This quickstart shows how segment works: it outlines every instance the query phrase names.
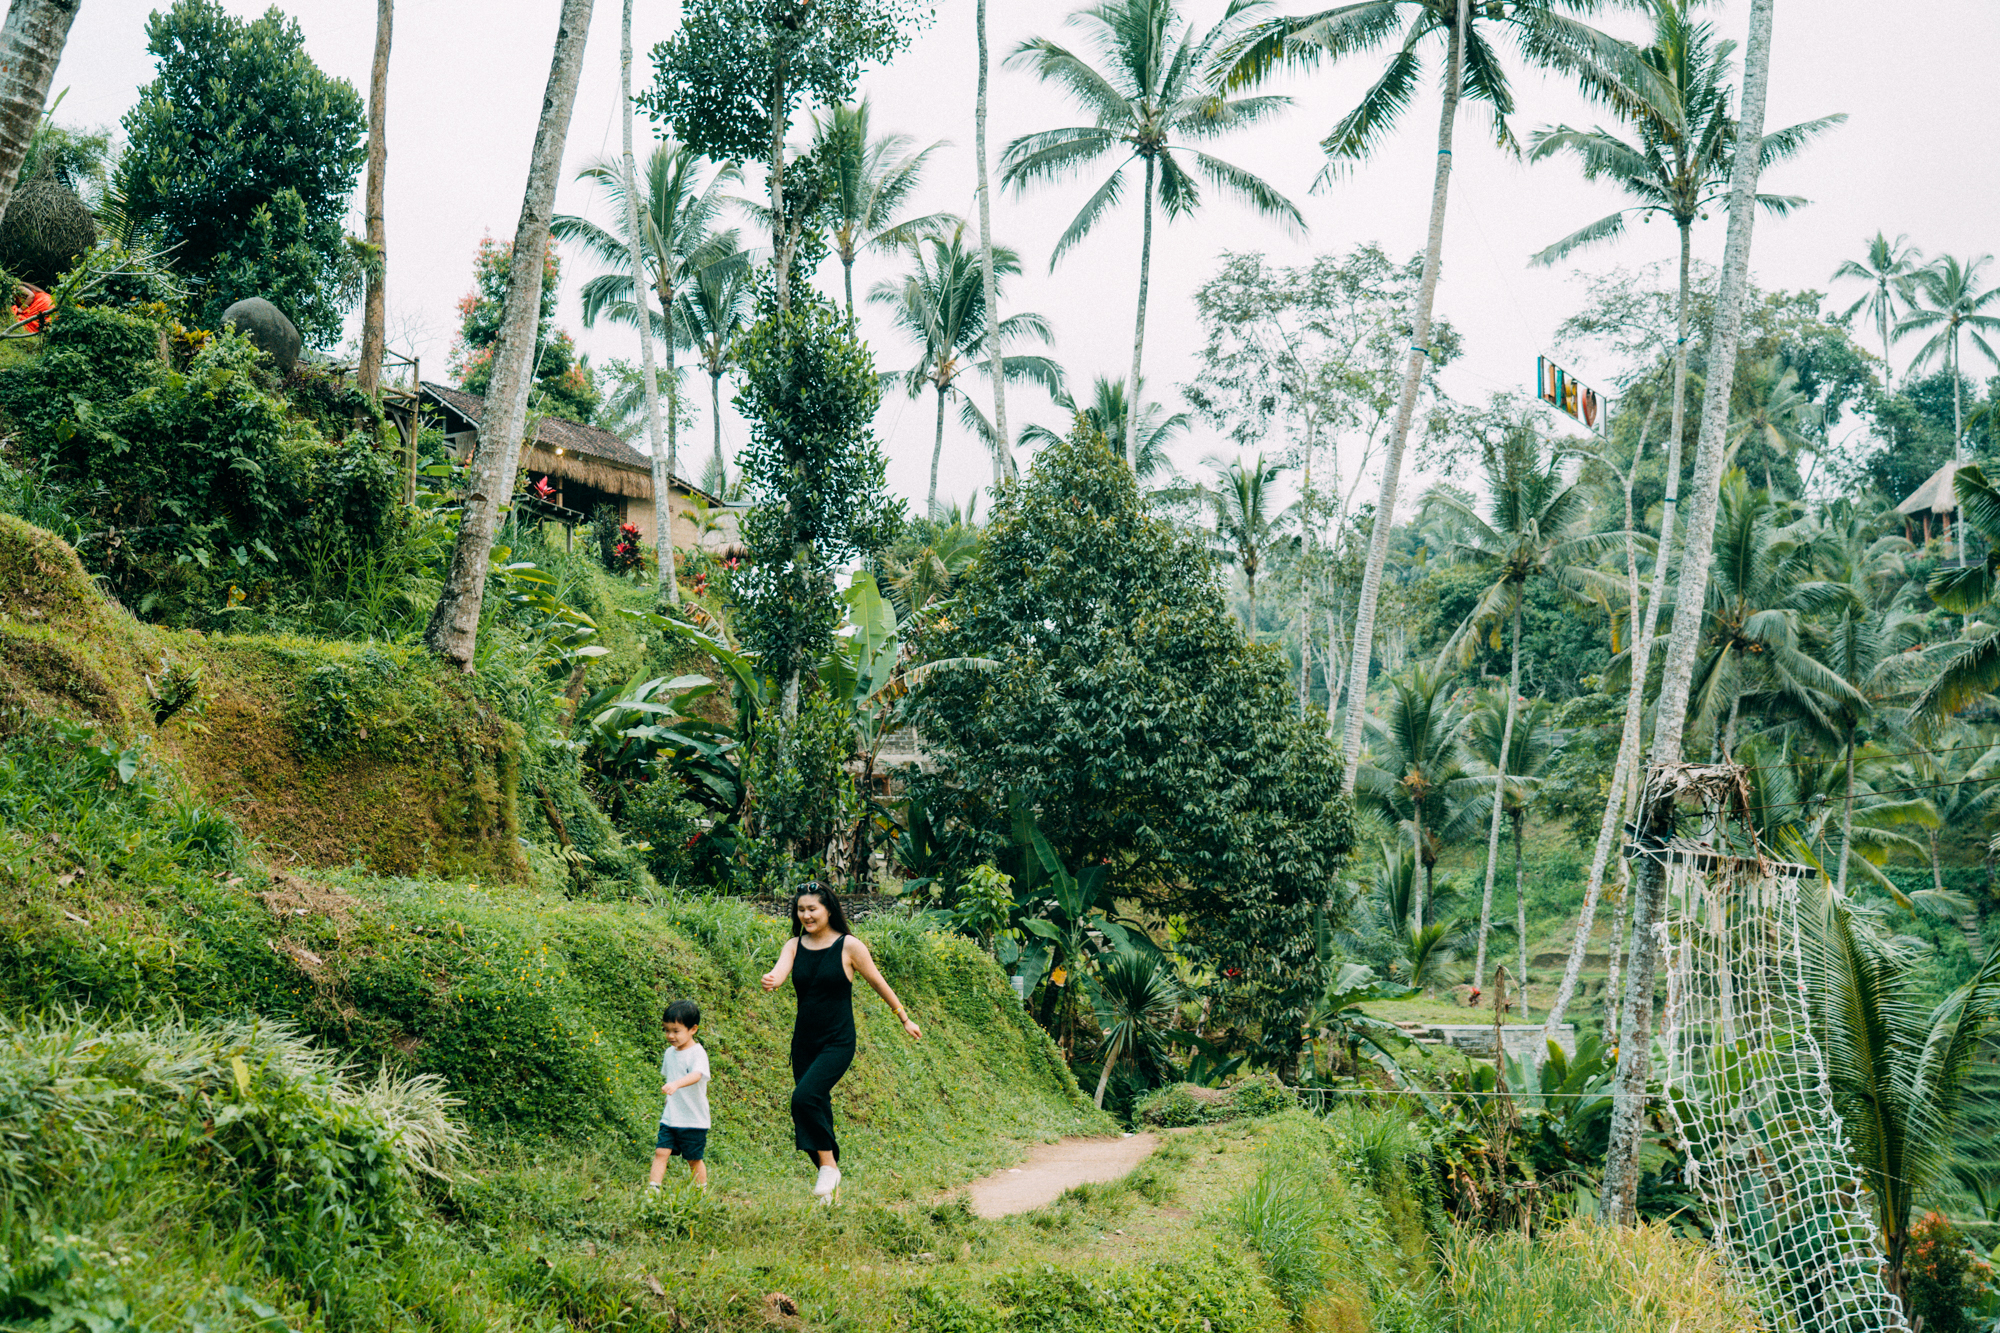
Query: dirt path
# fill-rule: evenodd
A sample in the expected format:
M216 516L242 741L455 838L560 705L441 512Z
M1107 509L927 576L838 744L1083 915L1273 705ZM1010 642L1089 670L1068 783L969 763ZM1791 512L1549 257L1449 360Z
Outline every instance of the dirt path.
M972 1210L978 1217L993 1218L1029 1211L1055 1201L1063 1192L1079 1184L1115 1180L1129 1173L1152 1152L1159 1140L1149 1133L1116 1138L1066 1138L1054 1143L1034 1146L1018 1166L1001 1170L970 1185Z

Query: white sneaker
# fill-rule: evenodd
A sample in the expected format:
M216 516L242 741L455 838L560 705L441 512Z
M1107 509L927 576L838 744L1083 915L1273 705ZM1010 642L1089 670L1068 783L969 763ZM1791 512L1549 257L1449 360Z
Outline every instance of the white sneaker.
M819 1167L816 1183L813 1190L815 1196L823 1199L831 1197L838 1189L842 1176L838 1166L827 1165Z

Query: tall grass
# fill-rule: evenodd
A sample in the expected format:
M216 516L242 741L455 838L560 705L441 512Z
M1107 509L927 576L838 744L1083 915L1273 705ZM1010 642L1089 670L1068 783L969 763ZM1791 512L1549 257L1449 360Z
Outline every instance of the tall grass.
M1517 1234L1454 1235L1443 1244L1435 1327L1439 1333L1715 1333L1753 1333L1763 1327L1746 1298L1733 1290L1713 1249L1677 1237L1661 1225L1611 1229L1577 1221L1537 1241Z

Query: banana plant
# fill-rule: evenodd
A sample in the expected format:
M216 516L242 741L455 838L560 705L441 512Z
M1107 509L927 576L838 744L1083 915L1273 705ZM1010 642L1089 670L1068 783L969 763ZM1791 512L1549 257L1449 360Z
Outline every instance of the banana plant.
M1377 977L1372 968L1359 963L1341 962L1325 989L1308 1007L1303 1021L1310 1040L1326 1042L1330 1053L1335 1053L1336 1072L1357 1073L1364 1048L1368 1059L1401 1083L1405 1078L1394 1052L1410 1045L1410 1039L1396 1024L1368 1013L1363 1006L1373 1002L1402 999L1417 993L1417 988ZM1318 1070L1316 1054L1307 1055Z

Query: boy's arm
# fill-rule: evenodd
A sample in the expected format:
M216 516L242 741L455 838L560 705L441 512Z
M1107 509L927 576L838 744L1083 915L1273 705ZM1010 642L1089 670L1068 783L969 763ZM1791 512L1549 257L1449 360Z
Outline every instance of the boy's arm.
M685 1088L710 1080L710 1070L705 1051L699 1056L697 1066L684 1076L665 1085L662 1090L669 1095Z

